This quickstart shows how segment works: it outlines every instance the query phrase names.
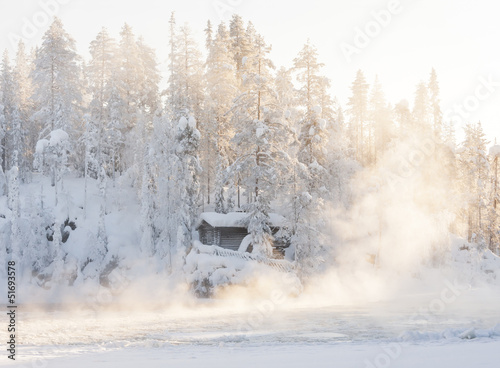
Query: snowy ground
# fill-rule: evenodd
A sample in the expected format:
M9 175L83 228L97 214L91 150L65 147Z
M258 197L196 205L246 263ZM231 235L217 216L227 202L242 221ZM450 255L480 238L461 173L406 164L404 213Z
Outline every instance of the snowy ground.
M273 307L264 300L249 300L198 301L196 305L160 307L145 312L139 302L134 308L100 311L73 306L63 310L58 307L43 311L25 309L19 316L20 344L16 364L2 357L0 366L49 367L135 367L142 364L148 367L205 367L234 365L240 367L302 367L306 366L323 367L497 367L500 347L500 294L496 290L460 289L460 295L455 299L450 292L430 293L402 297L397 300L346 306L313 306L300 300Z

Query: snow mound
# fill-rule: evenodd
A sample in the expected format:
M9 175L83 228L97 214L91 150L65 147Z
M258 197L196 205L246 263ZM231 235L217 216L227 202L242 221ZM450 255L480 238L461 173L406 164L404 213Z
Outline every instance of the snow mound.
M249 254L229 250L215 246L207 246L198 241L195 241L191 250L186 258L186 263L184 269L188 282L198 296L205 297L210 297L215 295L222 290L231 285L247 285L252 282L251 280L256 277L270 277L269 282L277 282L285 280L290 293L299 294L301 285L293 269L293 264L287 261L281 260L272 260L260 258Z

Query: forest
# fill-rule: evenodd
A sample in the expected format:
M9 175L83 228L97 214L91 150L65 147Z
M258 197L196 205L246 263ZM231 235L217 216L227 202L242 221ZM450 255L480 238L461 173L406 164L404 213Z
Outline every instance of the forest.
M287 220L279 235L290 243L294 272L303 285L334 266L356 262L371 266L407 269L409 265L440 266L449 262L455 251L500 255L499 199L497 174L500 146L488 141L478 120L468 122L458 143L454 123L443 118L438 75L432 67L415 88L414 101L387 101L379 78L369 83L360 69L353 78L349 100L343 107L334 94L336 84L321 72L324 66L312 40L306 41L288 68L276 66L271 59L271 47L251 23L234 14L228 24L205 24L205 47L199 47L188 25L179 26L173 13L168 21L170 33L163 46L169 50L168 75L161 75L154 50L126 23L115 40L104 27L90 44L87 60L78 54L74 40L56 17L37 48L28 51L21 40L15 55L3 54L0 71L0 220L1 264L14 259L25 282L48 290L85 284L112 289L146 271L199 285L208 277L212 285L236 282L238 271L226 264L216 266L230 271L210 279L193 260L196 224L201 212L244 212L255 256L269 258L272 254L271 212L281 214ZM139 259L145 263L133 274Z

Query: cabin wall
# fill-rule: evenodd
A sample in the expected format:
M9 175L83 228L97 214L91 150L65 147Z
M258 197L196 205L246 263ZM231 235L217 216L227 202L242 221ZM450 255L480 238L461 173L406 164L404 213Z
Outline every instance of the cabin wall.
M198 227L199 237L201 242L206 245L216 245L228 249L237 251L243 239L249 234L246 228L238 227L213 227L205 222ZM276 240L273 249L273 258L283 258L284 250L290 244L287 244L282 241ZM272 227L271 230L274 236L280 229L276 227ZM247 251L251 253L252 249L251 245Z
M220 242L218 245L222 247L234 250L238 250L239 247L243 239L248 233L245 228L231 228L228 227L224 228L220 228Z

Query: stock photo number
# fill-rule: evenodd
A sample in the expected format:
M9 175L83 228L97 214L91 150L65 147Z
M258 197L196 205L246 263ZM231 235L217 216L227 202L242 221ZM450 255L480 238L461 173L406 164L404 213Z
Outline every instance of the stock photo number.
M8 324L7 328L9 341L7 343L7 350L9 359L15 360L16 350L16 307L17 309L16 300L16 276L15 261L8 261L8 267L7 272L8 278L7 287L8 291L7 296L8 301L7 306Z

